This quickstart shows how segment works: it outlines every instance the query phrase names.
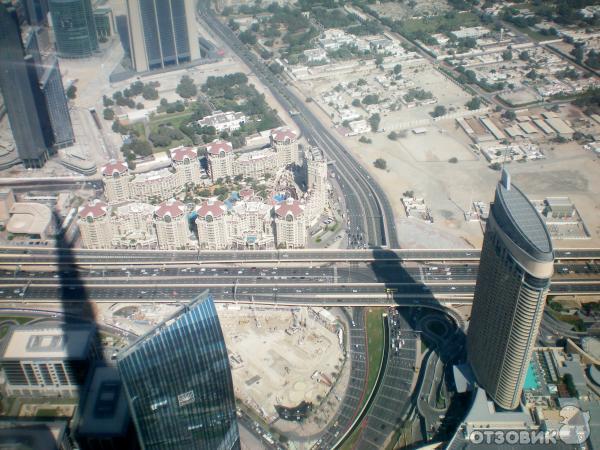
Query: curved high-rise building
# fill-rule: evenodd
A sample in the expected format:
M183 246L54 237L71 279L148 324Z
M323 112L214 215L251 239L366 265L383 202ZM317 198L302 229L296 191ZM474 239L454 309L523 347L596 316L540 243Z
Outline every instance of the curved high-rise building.
M520 190L511 185L508 173L503 171L502 181L498 184L486 227L467 340L468 359L479 385L484 388L497 405L508 410L515 409L519 404L522 390L532 353L537 337L553 270L554 254L550 236L543 220L532 204Z
M141 337L119 356L117 363L142 450L240 450L240 445L233 386L227 350L215 306L209 292L205 292L145 335Z
M98 42L91 0L49 0L49 7L53 29L55 37L57 50L59 56L67 58L82 58L91 56L94 52L98 50Z

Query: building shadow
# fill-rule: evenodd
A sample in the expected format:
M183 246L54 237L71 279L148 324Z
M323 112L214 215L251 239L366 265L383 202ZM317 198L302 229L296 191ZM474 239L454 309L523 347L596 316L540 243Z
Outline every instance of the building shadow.
M61 227L62 223L60 215L54 209L53 214L53 224L56 231L56 259L59 285L57 296L62 308L61 326L65 334L64 347L64 361L70 361L71 368L77 387L77 391L75 395L77 407L76 418L72 422L78 424L88 398L88 386L96 368L109 365L109 358L106 353L96 318L95 308L86 290L83 277L73 250L76 238L69 238ZM88 340L88 347L84 350L79 337L85 335ZM102 435L105 430L97 429L98 435ZM87 356L84 362L81 359L84 351ZM72 437L78 435L71 432ZM83 444L82 449L88 448ZM78 333L81 329L85 333Z
M444 413L435 415L436 423L435 430L427 429L424 419L421 415L421 433L424 439L419 443L444 441L450 438L463 418L469 405L468 395L466 401L463 395L457 395L453 380L452 367L466 361L465 338L465 321L456 310L450 308L434 294L443 294L444 288L433 284L437 281L451 283L448 277L438 276L436 281L424 264L402 263L391 250L380 248L373 249L374 259L369 265L377 282L383 284L388 300L396 304L399 314L415 331L419 332L422 343L420 352L424 356L416 387L411 393L409 403L403 414L409 413L411 407L418 412L419 393L423 384L432 382L425 379L426 364L435 359L426 355L436 355L443 365L443 379L437 389L444 389L450 395L446 401ZM447 266L447 264L435 263L438 268ZM428 323L437 323L442 325L429 327ZM453 292L451 285L447 285L448 292ZM423 386L427 391L430 386Z

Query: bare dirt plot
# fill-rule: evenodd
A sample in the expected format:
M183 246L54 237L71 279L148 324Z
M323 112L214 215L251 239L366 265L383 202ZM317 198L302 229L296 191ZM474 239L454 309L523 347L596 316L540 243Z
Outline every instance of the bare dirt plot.
M414 6L409 6L402 3L394 2L382 2L378 4L370 5L370 7L377 11L381 15L385 17L390 17L396 19L410 18L416 16L429 16L442 14L451 9L447 2L444 0L435 0L431 1L423 0L414 1Z
M402 138L397 141L390 144L390 148L398 146L406 150L415 161L424 162L434 162L447 161L452 158L456 158L459 160L476 160L475 155L466 147L441 128L435 127L427 127L427 132L422 134L416 134L410 131L406 132L406 137Z
M337 335L312 318L306 308L295 309L296 319L290 309L264 309L253 311L247 308L241 310L219 309L219 315L232 365L232 372L236 396L270 422L278 418L275 405L293 407L304 401L318 405L320 401L331 389L330 383L338 378L344 358L342 349L339 344ZM288 332L295 323L298 329L291 334Z

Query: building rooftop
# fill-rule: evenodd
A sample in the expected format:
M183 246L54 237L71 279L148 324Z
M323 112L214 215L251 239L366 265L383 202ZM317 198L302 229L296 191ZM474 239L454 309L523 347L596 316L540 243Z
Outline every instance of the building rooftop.
M84 219L90 217L94 219L104 216L108 210L108 205L104 202L98 199L96 199L91 201L85 205L79 208L78 216Z
M0 360L21 360L26 359L47 360L62 359L82 360L87 359L93 335L93 328L87 325L70 325L47 327L41 326L22 326L13 328L7 337L0 353Z
M275 206L275 213L280 217L284 217L291 213L295 218L303 213L304 209L300 202L292 198L289 198Z
M282 127L272 130L271 135L273 137L274 141L281 142L288 140L292 141L297 139L297 136L295 132L287 128Z
M191 147L180 146L172 149L170 149L170 154L173 161L179 162L183 162L187 158L191 160L197 158L197 151L195 148Z
M197 208L196 213L201 217L205 217L209 215L216 217L220 217L227 209L224 203L218 200L212 200L212 199L202 203L200 207Z
M492 208L494 216L498 224L513 242L535 259L541 261L552 261L554 257L551 237L542 218L534 206L521 191L510 183L510 177L507 172L503 170L503 177L496 190L496 196Z
M78 435L105 437L112 436L120 436L127 433L130 417L127 403L119 374L116 367L106 366L96 366L86 390L86 397L80 417L77 431Z
M52 213L49 207L43 204L26 202L21 202L13 204L10 210L10 218L7 224L7 231L14 234L44 235L52 223Z
M109 162L109 163L102 167L101 171L103 176L112 176L116 173L122 174L128 172L128 166L126 162L114 160Z
M168 215L172 218L178 217L185 214L185 205L181 201L174 199L170 199L163 202L156 208L155 213L157 217L162 218Z
M234 151L231 143L227 141L216 140L206 146L209 154L217 156L222 152L228 153Z
M67 423L63 420L51 421L21 420L0 420L0 448L4 449L25 450L58 450L62 448L62 443L65 435Z

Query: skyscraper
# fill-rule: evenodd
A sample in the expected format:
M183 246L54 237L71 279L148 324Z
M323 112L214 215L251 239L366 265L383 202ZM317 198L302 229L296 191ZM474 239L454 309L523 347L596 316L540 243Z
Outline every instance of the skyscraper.
M39 88L35 71L31 62L26 62L18 20L14 8L3 2L0 5L0 86L11 129L19 157L27 168L42 167L48 158L48 151L43 132L43 121L40 117L36 103L39 98Z
M204 292L198 298L141 338L122 354L117 362L141 446L145 450L205 450L220 450L239 449L239 439L232 382L227 352L214 303L208 292Z
M545 224L533 205L519 189L512 185L508 172L503 172L502 179L498 184L486 227L467 340L468 359L479 385L485 389L498 406L508 410L515 409L518 405L533 349L537 338L552 274L554 257L551 239Z
M98 50L98 43L92 6L90 0L49 0L49 7L56 43L57 51L59 56L67 58L82 58L91 56L94 52Z
M39 25L43 24L47 22L48 6L48 0L23 0L23 5L25 9L27 21L28 21L30 25Z
M74 143L74 136L72 124L69 112L68 102L65 94L57 58L52 56L45 61L43 72L39 80L39 84L48 113L52 136L51 135L53 149L68 147Z
M195 17L194 0L127 0L127 11L132 64L136 71L140 72L187 63L200 58L200 52L198 40L195 30Z

